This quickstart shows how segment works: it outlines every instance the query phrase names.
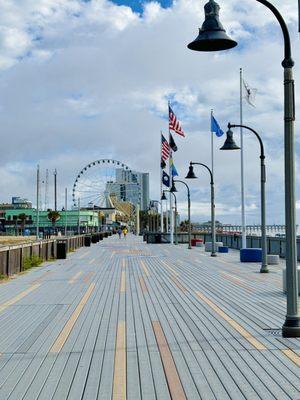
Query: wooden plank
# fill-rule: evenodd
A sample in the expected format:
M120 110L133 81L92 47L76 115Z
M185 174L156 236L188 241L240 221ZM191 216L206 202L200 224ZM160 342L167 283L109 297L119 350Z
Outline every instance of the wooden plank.
M74 284L82 274L83 273L82 271L78 271L68 282L70 284Z
M93 291L95 286L95 283L91 283L88 288L86 292L76 308L74 312L67 323L64 327L60 334L53 345L50 350L51 353L56 353L60 352L71 332L79 316Z
M118 324L116 341L115 354L114 367L113 390L113 397L112 395L113 400L126 400L126 326L125 321L119 321Z
M180 380L173 358L163 331L159 322L160 321L153 321L152 324L155 335L163 364L172 400L185 400L186 398L185 393Z
M4 303L0 304L0 312L2 312L8 308L9 307L15 304L29 294L35 290L41 285L39 284L35 284L23 291L11 299L7 301Z

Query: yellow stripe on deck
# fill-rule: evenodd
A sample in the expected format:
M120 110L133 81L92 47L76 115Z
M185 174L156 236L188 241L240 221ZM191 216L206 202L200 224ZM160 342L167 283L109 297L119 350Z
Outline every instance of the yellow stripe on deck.
M165 262L161 260L159 261L168 268L175 276L179 276L179 273L176 271Z
M167 382L172 400L186 400L186 396L178 373L173 357L166 338L163 330L159 321L153 321L152 324L157 343L157 344L162 361Z
M213 310L227 322L242 336L255 348L258 350L265 350L267 349L265 345L256 339L245 329L239 324L235 321L223 311L215 304L209 299L199 291L196 291L197 296L213 309Z
M148 270L144 262L141 260L140 262L144 272L146 275L147 276L149 276L150 275Z
M117 334L115 348L114 374L113 383L113 393L112 400L126 400L126 328L125 321L119 321L117 330Z
M70 284L74 284L77 279L81 276L83 272L81 271L77 272L68 282Z
M281 350L283 354L284 354L298 366L300 366L300 356L292 350L290 349L283 349L285 350Z
M90 260L89 263L89 264L93 264L95 262L95 258L94 258Z
M85 257L90 253L88 252L90 251L86 252L79 257L79 259L83 259Z
M30 293L36 289L40 286L40 284L36 284L32 286L19 294L11 299L2 304L0 304L0 312L4 311L6 309L10 306L16 303L22 299Z
M122 271L121 274L120 292L123 293L126 291L126 284L125 271Z
M91 283L75 310L59 335L50 350L51 353L56 353L60 352L62 348L70 334L74 326L74 325L82 311L93 291L95 286L95 283Z

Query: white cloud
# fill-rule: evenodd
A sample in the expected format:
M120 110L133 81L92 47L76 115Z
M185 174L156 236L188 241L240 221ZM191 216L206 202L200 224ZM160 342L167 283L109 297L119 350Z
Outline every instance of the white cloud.
M142 17L135 13L129 7L119 6L105 0L94 0L90 2L57 0L12 0L1 3L0 29L0 111L3 151L1 162L4 201L14 194L34 197L35 164L40 162L43 170L57 168L59 172L61 193L66 185L71 188L77 171L93 159L112 157L119 159L134 168L151 172L151 196L158 199L159 183L159 130L167 131L167 103L169 97L174 103L174 109L188 134L186 139L176 138L179 149L174 158L178 171L184 176L190 159L210 164L209 116L211 107L224 130L228 121L239 122L239 87L238 74L240 65L244 67L247 81L258 90L256 110L245 106L245 122L253 126L262 134L266 148L268 222L283 222L283 91L281 62L283 54L281 33L270 12L251 0L241 3L237 0L221 1L221 20L232 36L243 42L242 46L232 51L216 54L202 54L189 51L185 46L195 38L203 19L203 3L195 0L178 0L169 10L162 9L156 1L146 4ZM224 141L216 138L216 200L219 219L239 222L240 186L239 153L231 154L217 151ZM245 155L248 222L259 222L259 150L255 139L245 134ZM191 185L195 219L204 220L209 218L209 179L198 169L199 180ZM290 25L295 57L299 62L299 43L297 35L294 4L283 4L277 0L277 4ZM14 160L24 167L24 172L10 168ZM179 203L185 202L185 192L178 192ZM300 77L296 63L295 70L297 81ZM235 137L239 143L238 130Z

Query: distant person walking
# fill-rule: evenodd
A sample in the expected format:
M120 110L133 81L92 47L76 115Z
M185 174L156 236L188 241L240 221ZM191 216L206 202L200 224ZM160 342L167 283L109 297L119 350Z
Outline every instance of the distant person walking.
M126 238L127 232L128 234L127 228L124 228L123 231L124 238Z
M119 236L119 239L121 239L122 231L121 227L119 230L118 228L118 232L117 232Z

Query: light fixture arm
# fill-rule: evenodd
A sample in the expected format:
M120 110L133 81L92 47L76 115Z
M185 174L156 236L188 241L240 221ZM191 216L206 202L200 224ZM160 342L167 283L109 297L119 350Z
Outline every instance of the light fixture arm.
M260 157L261 159L265 159L264 147L263 142L259 134L253 129L245 125L230 124L229 122L228 127L229 129L234 128L243 128L248 130L254 133L254 134L257 138L259 142L260 146L260 153L261 153Z
M281 65L285 68L291 68L294 66L294 62L292 58L291 43L289 32L286 24L282 16L275 6L268 1L266 0L255 0L258 2L266 6L274 15L279 23L282 30L283 36L284 37L285 57Z
M202 163L194 162L190 162L190 165L200 165L206 168L208 171L210 175L211 180L210 184L213 185L214 185L214 181L212 172L210 168L206 165Z

